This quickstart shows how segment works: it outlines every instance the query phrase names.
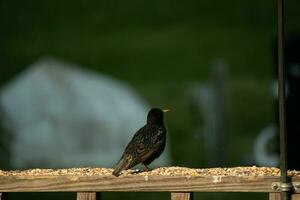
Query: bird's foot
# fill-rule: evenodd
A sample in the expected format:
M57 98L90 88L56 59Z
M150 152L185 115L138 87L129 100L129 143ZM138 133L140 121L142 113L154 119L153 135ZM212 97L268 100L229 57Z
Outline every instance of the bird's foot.
M134 171L130 174L137 174L142 172L142 171L138 169L134 169Z
M145 164L143 164L146 169L144 170L147 171L151 171L151 169Z

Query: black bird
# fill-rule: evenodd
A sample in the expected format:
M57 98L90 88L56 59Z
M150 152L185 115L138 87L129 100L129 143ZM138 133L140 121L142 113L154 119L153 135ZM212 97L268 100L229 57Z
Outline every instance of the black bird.
M152 108L149 112L147 116L147 124L137 131L127 146L122 156L118 162L112 174L119 177L121 171L124 170L129 169L141 163L145 166L147 170L149 170L148 165L154 160L160 156L163 151L165 147L166 141L166 129L164 125L163 113L171 110L163 110L156 108Z

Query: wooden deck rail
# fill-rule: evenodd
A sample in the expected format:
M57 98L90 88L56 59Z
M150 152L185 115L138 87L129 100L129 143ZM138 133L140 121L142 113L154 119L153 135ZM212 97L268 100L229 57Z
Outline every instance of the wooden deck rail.
M119 191L132 192L171 192L171 200L185 200L192 199L192 192L261 192L270 193L269 200L280 200L280 192L280 178L278 173L270 172L269 168L264 168L271 173L259 174L253 171L262 168L249 168L227 168L220 172L212 173L213 169L205 169L169 168L159 171L161 169L136 174L132 174L132 170L119 177L115 177L110 174L111 169L106 169L105 173L97 173L104 168L98 168L98 172L95 168L85 168L54 170L43 170L37 169L29 171L0 172L0 200L6 199L4 193L11 192L77 192L77 200L91 200L100 199L101 192ZM300 200L300 172L294 171L291 176L292 182L294 186L294 191L292 197L293 200ZM167 173L160 173L162 171Z

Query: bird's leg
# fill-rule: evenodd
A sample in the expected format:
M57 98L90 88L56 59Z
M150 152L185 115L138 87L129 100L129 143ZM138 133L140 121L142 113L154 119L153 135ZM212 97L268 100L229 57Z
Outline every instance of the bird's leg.
M147 165L143 163L143 164L146 169L146 171L150 171L151 170Z

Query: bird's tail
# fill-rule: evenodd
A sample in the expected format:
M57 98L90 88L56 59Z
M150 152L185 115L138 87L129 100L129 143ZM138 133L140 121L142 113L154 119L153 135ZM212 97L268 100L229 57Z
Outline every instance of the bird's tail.
M125 156L122 156L122 157L117 164L112 174L117 177L119 176L121 171L129 168L129 167L131 163L132 157L129 155Z

